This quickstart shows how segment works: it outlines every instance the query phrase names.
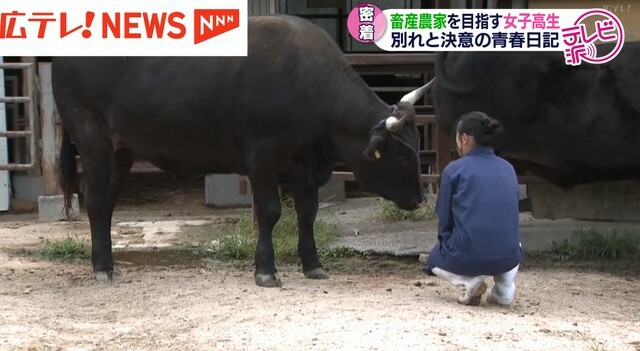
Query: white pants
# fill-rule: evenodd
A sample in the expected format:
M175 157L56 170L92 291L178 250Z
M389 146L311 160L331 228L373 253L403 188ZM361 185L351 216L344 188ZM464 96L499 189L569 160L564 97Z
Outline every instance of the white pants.
M495 284L491 291L489 298L489 301L504 305L508 305L514 300L515 294L515 278L519 269L519 264L515 268L505 273L493 276L493 279ZM463 287L468 290L472 288L484 280L484 276L468 276L458 275L444 270L438 267L431 269L436 275L448 281L453 285L457 287Z
M516 287L515 286L515 278L519 269L519 264L516 267L509 271L505 273L499 275L493 276L494 281L495 285L492 289L489 299L493 302L501 304L510 304L514 300Z

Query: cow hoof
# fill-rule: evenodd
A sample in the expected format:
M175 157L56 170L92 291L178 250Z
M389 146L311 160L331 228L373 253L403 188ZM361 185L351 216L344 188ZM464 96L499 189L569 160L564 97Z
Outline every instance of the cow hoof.
M95 275L95 280L99 282L107 282L112 280L112 272L110 271L97 271L99 272L95 272L94 277Z
M277 273L273 274L255 274L255 281L258 286L265 287L281 287L282 283Z
M319 267L314 269L307 272L303 272L306 278L313 279L329 279L329 275L321 268Z

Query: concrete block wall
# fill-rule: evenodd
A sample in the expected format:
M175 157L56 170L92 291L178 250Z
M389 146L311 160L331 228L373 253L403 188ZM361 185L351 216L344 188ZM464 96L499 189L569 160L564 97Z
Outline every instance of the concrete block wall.
M596 183L578 186L567 192L551 184L528 184L527 189L527 195L531 202L532 215L536 218L556 219L567 218L590 220L619 221L640 221L640 182L623 181L619 182Z
M252 202L252 196L250 186L248 180L243 180L238 174L210 174L205 177L205 205L222 206L250 206Z
M210 174L205 177L205 201L206 205L231 207L238 206L250 206L252 203L252 196L250 184L247 179L236 174ZM331 180L329 183L319 189L319 202L337 202L346 200L345 185L343 181L335 181Z
M63 210L64 202L64 197L61 195L55 195L51 196L38 196L38 212L40 221L47 222L66 220ZM79 208L79 203L78 194L74 193L72 199L72 208L70 212L70 220L76 221L81 219Z

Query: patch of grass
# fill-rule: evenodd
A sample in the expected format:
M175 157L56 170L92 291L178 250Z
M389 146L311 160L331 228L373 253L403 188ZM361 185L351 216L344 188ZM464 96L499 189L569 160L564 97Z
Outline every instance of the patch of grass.
M564 240L561 244L553 241L552 246L547 252L551 254L554 261L566 261L577 256L583 259L610 258L616 259L631 255L635 255L640 253L640 234L634 231L623 233L613 230L610 234L606 235L595 229L584 230L580 228L573 233L574 237L579 238L578 242L575 246Z
M555 241L552 242L552 247L548 251L552 256L553 261L566 261L570 259L575 256L577 252L576 248L568 243L568 240L565 239L560 245Z
M640 235L634 232L630 232L622 234L613 229L611 234L606 236L596 230L592 229L585 231L581 229L577 232L582 236L577 246L577 251L581 253L583 258L620 258L628 255L640 253Z
M276 256L284 258L297 258L298 233L298 226L295 211L289 210L285 210L274 230L273 236L274 248ZM320 220L316 220L314 224L314 236L317 247L323 247L335 239L338 233L338 229L336 225Z
M433 202L426 203L418 209L411 211L402 210L396 206L393 202L383 199L381 199L376 209L376 217L386 222L409 221L419 221L424 220L426 221L436 219Z
M254 232L252 221L252 216L245 215L236 223L230 233L222 236L219 240L217 247L215 251L218 257L240 260L249 259L254 255L257 241L257 236Z
M346 247L335 247L333 248L324 248L319 250L319 255L323 257L339 258L356 256L358 254L357 253L354 249Z
M84 240L81 240L67 236L67 239L61 240L51 241L47 239L43 240L44 244L38 253L41 257L52 260L57 259L68 260L82 258L87 258L87 248L84 243Z
M223 233L217 245L213 250L218 258L233 259L249 259L254 256L257 243L257 226L254 228L252 215L244 215L233 227L229 232ZM292 209L293 205L290 199L285 197L282 202L282 210L280 219L274 228L272 238L275 254L278 259L290 260L297 258L298 234L298 226L296 212ZM321 220L316 220L314 224L314 236L317 247L324 247L338 236L338 227L334 225Z

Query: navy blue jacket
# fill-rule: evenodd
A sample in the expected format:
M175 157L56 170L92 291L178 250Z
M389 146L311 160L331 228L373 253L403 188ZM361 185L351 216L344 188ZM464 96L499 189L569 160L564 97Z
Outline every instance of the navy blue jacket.
M520 243L519 224L519 186L514 168L505 160L497 156L490 147L476 147L468 152L465 156L450 163L443 171L435 209L439 221L438 228L438 243L430 253L427 263L427 272L435 266L459 275L495 275L507 272L520 263L523 253Z

